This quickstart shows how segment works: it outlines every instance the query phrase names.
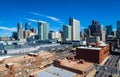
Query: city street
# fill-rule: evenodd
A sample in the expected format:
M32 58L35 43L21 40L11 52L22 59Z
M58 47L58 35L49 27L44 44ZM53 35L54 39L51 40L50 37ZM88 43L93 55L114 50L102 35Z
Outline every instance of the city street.
M110 56L107 61L106 61L104 65L95 65L96 67L97 72L95 76L96 77L112 77L112 75L115 77L120 77L120 71L118 67L118 62L120 58L119 56L114 55L110 55Z

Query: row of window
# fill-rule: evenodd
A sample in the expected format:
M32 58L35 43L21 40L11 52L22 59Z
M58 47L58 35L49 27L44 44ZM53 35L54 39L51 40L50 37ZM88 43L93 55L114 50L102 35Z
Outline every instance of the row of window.
M0 73L0 77L3 76L7 75L8 73L8 71L6 70L1 72Z

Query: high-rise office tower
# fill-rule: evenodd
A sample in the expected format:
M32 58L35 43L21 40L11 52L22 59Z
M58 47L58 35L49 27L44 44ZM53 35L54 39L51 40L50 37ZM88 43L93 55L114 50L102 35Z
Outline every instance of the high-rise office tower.
M34 27L33 29L32 27L31 32L36 33L36 29Z
M84 29L84 36L87 37L91 36L91 32L90 29Z
M31 28L31 23L26 23L25 26L25 30L30 30Z
M116 37L119 38L120 38L120 21L117 21L117 26Z
M12 39L13 37L16 41L18 38L18 33L16 32L12 32Z
M17 26L18 37L18 41L19 40L23 39L23 32L22 23L18 23Z
M91 30L91 35L94 36L99 36L101 41L103 41L104 43L105 39L105 32L106 34L105 29L103 25L99 25L98 21L94 20L92 21L92 25L89 26L90 32Z
M69 24L71 27L71 37L72 41L80 41L80 21L77 20L72 18L69 18Z
M101 27L101 35L102 33L101 38L104 43L106 40L106 36L105 38L106 34L106 29L102 24Z
M49 27L49 23L42 21L38 21L38 39L41 40L48 40Z
M89 26L89 28L91 32L92 37L95 33L101 33L101 25L99 25L98 21L94 20L92 21L92 25Z
M71 26L67 25L63 25L63 42L71 41Z
M28 30L24 30L26 31L23 31L24 38L27 39L29 36L29 32L31 31Z
M112 25L108 25L107 27L106 25L106 35L112 35Z

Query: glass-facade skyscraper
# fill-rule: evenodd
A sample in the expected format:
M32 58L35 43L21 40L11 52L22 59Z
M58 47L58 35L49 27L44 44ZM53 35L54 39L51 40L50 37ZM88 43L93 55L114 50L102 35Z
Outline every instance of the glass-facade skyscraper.
M80 21L77 20L72 18L69 18L69 24L71 27L71 37L72 41L80 41Z
M25 26L25 30L31 30L31 23L26 23Z
M42 21L38 21L38 39L41 40L48 40L49 27L49 23Z
M67 25L63 25L63 40L64 42L69 41L71 41L71 26Z
M23 39L23 32L22 23L18 23L17 26L18 39L19 40Z
M106 25L106 35L112 35L112 25L108 25L107 27Z
M116 37L119 38L120 38L120 21L117 21L117 26Z
M93 36L99 36L101 41L103 41L104 43L105 39L105 34L106 34L104 26L99 24L98 21L94 20L92 21L92 25L89 25L89 28L91 32L92 37Z

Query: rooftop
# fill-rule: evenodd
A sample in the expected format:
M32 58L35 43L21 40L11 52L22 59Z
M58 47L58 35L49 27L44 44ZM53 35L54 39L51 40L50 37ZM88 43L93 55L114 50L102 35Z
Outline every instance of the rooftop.
M13 56L0 56L0 61L4 60L4 59L12 57Z
M22 56L15 57L4 59L4 64L6 64L12 62L16 62L29 59L32 59L33 57L26 55Z
M53 55L49 52L40 52L38 53L31 53L28 55L27 55L20 56L7 58L4 58L3 64L5 64L13 62L17 62L26 60L35 58L31 56L28 56L31 55L39 55L39 57L48 57Z
M85 49L96 50L101 50L101 48L95 47L90 47L84 46L86 47L80 46L82 47L78 47L76 48Z
M7 69L6 64L1 64L0 67L0 71L6 71L8 68ZM13 65L15 67L20 67L20 64L16 63L7 63L8 67L9 65Z
M7 69L5 65L6 64L2 64L1 66L0 64L0 71L4 71L2 70L6 71Z
M39 71L39 72L32 74L34 75L35 74L39 77L73 77L77 74L76 73L63 69L56 67L52 66L47 69L43 71Z
M61 65L64 66L78 70L83 71L87 70L89 67L93 66L93 63L87 62L82 63L84 64L80 63L76 62L78 61L70 61L66 59L65 59L61 61Z
M45 56L45 58L48 54L50 56L51 53L49 52L40 52L38 53L40 57L44 56L43 57ZM52 56L52 55L51 54L51 56Z
M102 43L98 45L101 46L105 46L109 44Z

